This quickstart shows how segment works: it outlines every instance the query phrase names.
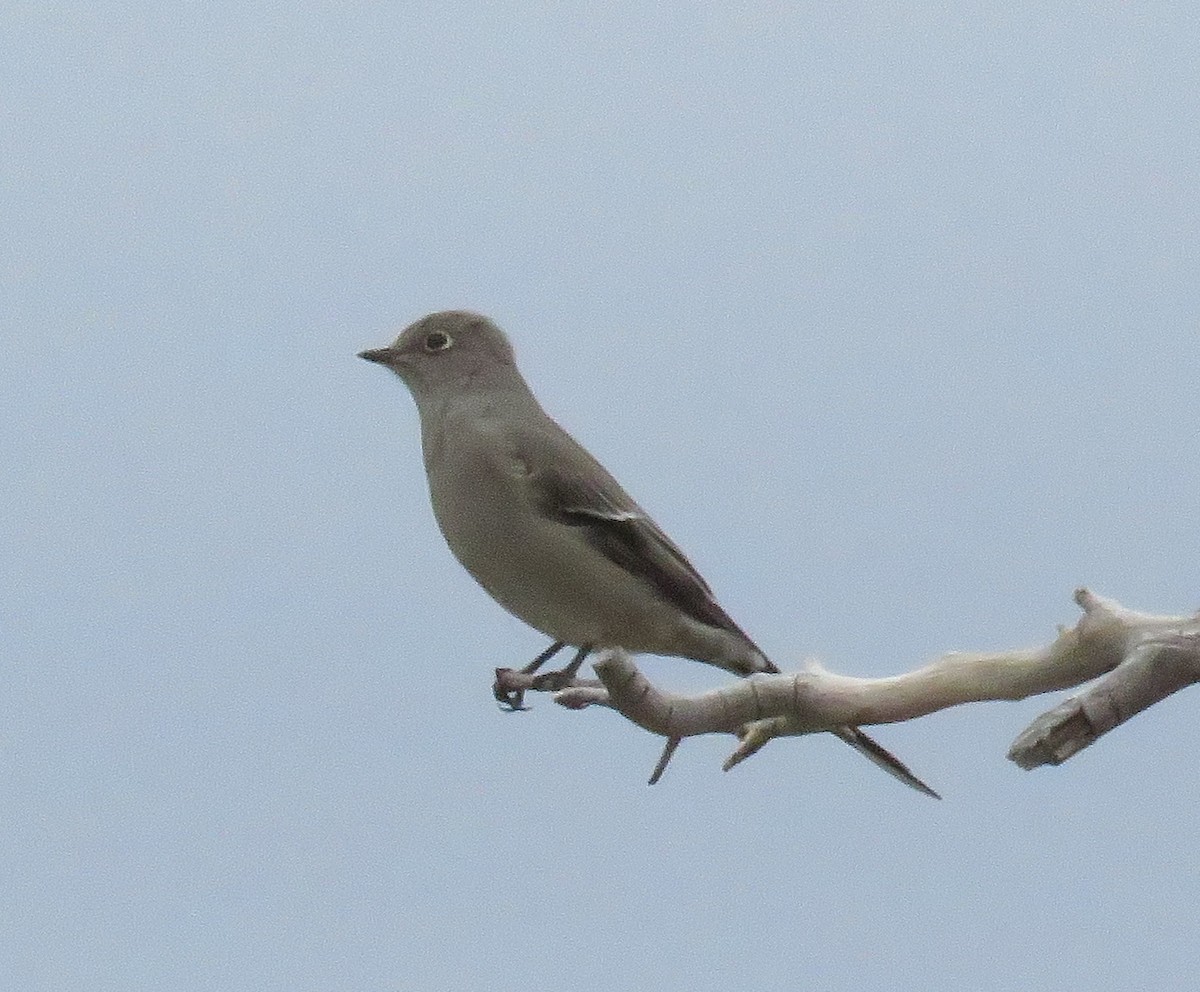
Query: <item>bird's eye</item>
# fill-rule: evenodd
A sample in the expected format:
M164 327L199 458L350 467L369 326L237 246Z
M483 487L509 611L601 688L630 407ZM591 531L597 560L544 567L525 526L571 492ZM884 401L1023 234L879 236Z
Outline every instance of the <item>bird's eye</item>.
M436 331L426 335L423 344L426 351L430 353L436 353L444 351L451 347L453 340L450 335L444 332Z

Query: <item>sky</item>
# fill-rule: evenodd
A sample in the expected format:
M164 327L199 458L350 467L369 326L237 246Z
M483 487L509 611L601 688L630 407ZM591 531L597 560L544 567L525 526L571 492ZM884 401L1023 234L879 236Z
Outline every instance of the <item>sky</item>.
M967 706L875 732L946 798L939 804L901 787L828 735L779 741L726 775L729 737L687 741L658 786L645 785L661 742L607 711L564 712L540 696L529 713L501 714L490 695L493 667L524 664L546 641L491 602L445 550L428 506L414 406L395 377L354 357L431 309L471 307L499 321L543 405L597 455L687 552L728 610L779 665L881 676L915 668L945 651L1043 644L1077 619L1076 585L1152 612L1187 613L1199 605L1200 353L1200 21L1187 3L639 4L7 3L0 17L0 506L0 986L26 992L520 989L1186 989L1200 970L1196 696L1171 697L1059 768L1022 772L1003 757L1016 733L1061 697ZM726 682L725 673L683 660L644 658L643 669L665 687L696 692Z

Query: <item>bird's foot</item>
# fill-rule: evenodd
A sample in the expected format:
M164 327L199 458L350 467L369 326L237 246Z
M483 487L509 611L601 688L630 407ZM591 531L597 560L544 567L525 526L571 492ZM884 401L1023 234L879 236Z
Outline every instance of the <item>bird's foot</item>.
M563 642L555 641L522 669L500 668L495 669L495 680L493 684L493 696L503 709L510 712L528 710L523 703L525 691L538 691L555 692L571 686L581 684L577 678L577 674L584 660L590 652L590 646L579 647L571 663L561 670L535 675L539 667L563 647Z
M536 683L534 675L538 668L557 653L564 646L562 641L555 641L522 669L500 668L495 669L495 680L493 684L493 695L503 710L510 712L523 711L531 708L523 705L524 693L531 689L542 689Z
M575 684L576 680L577 669L569 666L563 669L544 673L532 677L531 688L536 691L555 692Z
M525 691L532 687L533 678L527 673L510 668L496 668L495 673L495 680L492 688L493 696L505 712L516 712L531 709L523 703Z
M584 661L591 651L591 647L585 645L577 650L571 662L561 670L548 672L535 676L532 681L531 688L540 691L555 692L573 685L577 684L577 674Z
M555 692L573 686L599 684L592 681L578 679L577 672L568 667L561 670L538 674L534 674L510 668L495 668L495 680L492 687L493 696L502 709L509 712L525 711L532 708L524 704L525 692Z

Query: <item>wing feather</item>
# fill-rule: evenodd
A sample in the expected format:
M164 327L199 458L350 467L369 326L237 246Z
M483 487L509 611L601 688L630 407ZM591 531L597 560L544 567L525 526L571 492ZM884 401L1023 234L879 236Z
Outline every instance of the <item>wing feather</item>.
M528 480L536 507L544 515L567 526L578 528L590 545L624 569L645 581L665 599L699 622L749 638L717 603L709 586L680 549L592 456L564 434L553 439L560 450L566 441L573 450L553 452L559 457L532 460L527 452L521 456L530 469Z

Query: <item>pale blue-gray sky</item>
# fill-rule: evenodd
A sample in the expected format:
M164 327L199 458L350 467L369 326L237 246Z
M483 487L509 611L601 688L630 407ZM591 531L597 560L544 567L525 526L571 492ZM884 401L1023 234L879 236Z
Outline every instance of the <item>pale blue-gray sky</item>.
M397 381L354 357L428 309L469 306L497 317L543 403L611 468L697 562L728 609L784 668L812 655L851 674L891 674L946 649L1036 644L1077 616L1069 594L1081 582L1139 608L1183 612L1197 605L1200 328L1200 23L1189 4L629 4L329 4L10 4L0 18L0 337L0 548L0 986L32 992L179 990L1053 989L1191 988L1200 969L1196 697L1169 699L1061 769L1024 774L1003 759L1009 740L1047 701L969 707L877 733L947 797L940 805L901 788L831 738L778 743L725 776L726 739L689 742L659 787L644 786L659 743L605 712L500 714L490 697L491 668L528 659L544 640L490 603L445 551L427 506L413 405ZM721 672L651 658L648 671L672 686L718 685Z

